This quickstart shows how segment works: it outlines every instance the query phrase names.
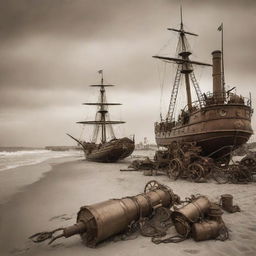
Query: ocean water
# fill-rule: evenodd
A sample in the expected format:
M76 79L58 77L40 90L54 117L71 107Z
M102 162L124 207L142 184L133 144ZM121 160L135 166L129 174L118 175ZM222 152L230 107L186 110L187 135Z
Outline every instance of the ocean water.
M75 156L79 157L83 155L81 151L76 150L64 151L56 151L40 149L18 150L12 149L14 150L10 152L10 150L6 151L0 151L0 171L2 171L22 166L37 164L49 159L56 158Z

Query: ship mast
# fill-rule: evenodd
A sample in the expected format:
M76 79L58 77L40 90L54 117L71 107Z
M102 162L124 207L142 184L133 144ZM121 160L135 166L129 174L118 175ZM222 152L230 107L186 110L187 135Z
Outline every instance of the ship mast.
M179 29L171 28L167 29L179 33L179 39L178 44L180 51L178 54L178 58L175 58L163 56L152 56L162 60L168 62L174 63L178 65L177 68L174 83L172 90L168 111L166 117L166 121L169 122L173 121L174 117L174 111L177 97L181 80L182 75L184 76L185 80L187 99L188 111L191 112L192 110L192 102L190 81L191 81L196 92L200 108L204 103L202 94L194 73L193 69L193 65L212 66L211 64L204 63L190 60L189 56L192 54L189 50L189 44L187 40L186 35L198 36L199 35L184 30L182 10L182 6L180 9L180 14L181 20Z
M222 72L221 70L222 76L222 88L225 96L225 83L224 68L224 30L223 21L219 27L218 26L218 31L221 31L221 56L222 54L221 59L221 66Z
M106 130L106 126L109 125L112 132L114 137L114 134L112 129L111 129L113 124L121 124L126 122L120 121L112 121L108 120L108 113L107 106L112 105L122 105L119 103L107 103L106 100L106 92L105 87L115 86L114 85L108 84L104 84L103 71L103 70L98 71L98 72L101 76L101 83L99 84L91 85L91 87L100 87L100 98L99 102L95 103L83 103L83 105L95 105L100 107L96 113L96 116L94 121L84 121L76 122L82 124L87 124L96 125L95 129L93 142L96 142L98 136L99 126L101 126L101 143L105 143L107 141Z
M182 73L184 74L185 78L186 89L187 95L187 102L189 111L191 111L192 107L192 103L191 94L190 84L189 75L193 70L190 64L186 62L183 65L181 72ZM179 53L183 60L189 60L189 55L192 53L188 52L185 42L186 39L183 27L182 10L182 6L180 9L181 20L180 27L180 35L182 47L182 52Z
M101 102L100 109L98 112L99 113L101 113L101 120L102 124L101 125L102 127L101 132L102 130L101 142L104 143L106 142L106 115L107 111L105 110L105 106L102 104L104 103L105 89L103 81L103 71L102 69L100 73L101 75L101 83L100 96L101 94L100 99L100 104Z

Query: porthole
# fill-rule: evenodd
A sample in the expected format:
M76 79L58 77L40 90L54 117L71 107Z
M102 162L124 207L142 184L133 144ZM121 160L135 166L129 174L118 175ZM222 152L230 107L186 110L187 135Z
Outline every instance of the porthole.
M226 117L227 113L224 109L220 109L219 112L220 116L224 117L225 115Z

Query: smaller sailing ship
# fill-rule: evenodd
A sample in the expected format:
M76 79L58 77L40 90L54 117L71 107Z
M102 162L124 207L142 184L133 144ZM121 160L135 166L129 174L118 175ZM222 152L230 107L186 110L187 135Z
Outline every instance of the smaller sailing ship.
M103 75L103 70L97 71L101 76L101 84L90 85L93 87L100 87L100 98L99 102L95 103L84 103L84 105L97 106L98 108L96 113L95 120L91 121L81 121L76 123L87 125L94 125L94 130L92 140L91 142L88 142L75 138L69 134L66 134L81 145L85 154L86 159L91 161L100 162L115 162L119 160L123 159L131 155L135 147L134 136L132 140L127 137L116 139L112 125L126 123L122 121L111 121L109 115L108 106L121 105L120 103L108 103L106 98L106 94L105 87L109 87L114 86L109 84L104 84ZM107 142L107 131L109 131L111 139ZM99 137L100 139L100 143L96 144Z

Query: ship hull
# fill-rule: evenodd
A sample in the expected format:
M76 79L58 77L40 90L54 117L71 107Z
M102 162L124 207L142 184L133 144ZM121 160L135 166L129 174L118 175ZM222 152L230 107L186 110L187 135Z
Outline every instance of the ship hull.
M125 158L132 154L134 150L135 146L133 141L127 138L123 138L119 139L116 139L112 141L105 143L101 145L89 152L85 147L84 151L86 159L90 161L101 162L116 162Z
M191 114L187 123L185 124L180 123L168 129L168 125L162 125L162 130L155 126L156 141L157 145L167 147L175 141L180 143L183 142L196 142L196 144L202 148L202 155L217 158L224 156L248 141L253 133L251 126L251 108L245 105L224 105L206 107Z

